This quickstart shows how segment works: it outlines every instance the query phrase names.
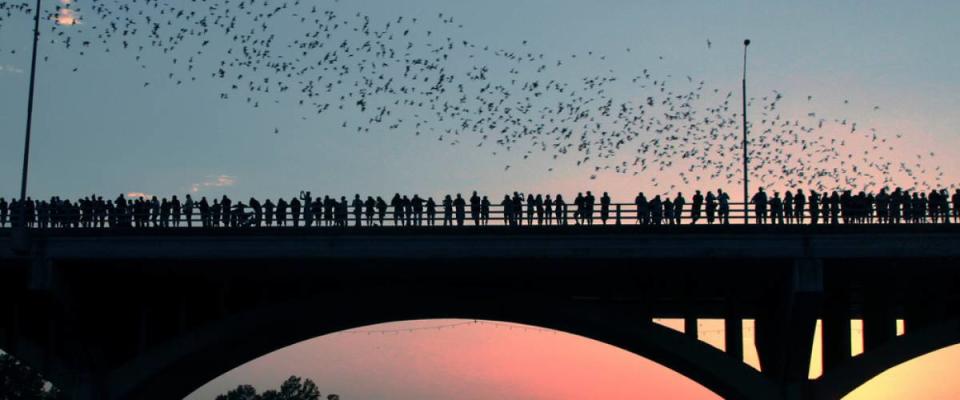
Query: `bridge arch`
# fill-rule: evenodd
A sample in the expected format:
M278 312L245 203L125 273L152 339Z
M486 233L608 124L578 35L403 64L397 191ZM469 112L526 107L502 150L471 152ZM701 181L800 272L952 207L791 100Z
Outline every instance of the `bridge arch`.
M140 357L109 375L107 381L112 396L151 399L182 398L218 376L252 360L293 344L328 334L360 327L396 321L431 319L471 319L492 320L543 327L593 339L636 354L673 370L725 398L738 399L770 399L781 397L778 387L755 370L704 343L648 321L641 321L578 302L560 300L548 301L525 299L479 299L473 302L448 302L441 298L403 299L389 304L361 303L343 307L345 299L319 298L309 301L263 307L227 318L181 337Z
M955 345L960 344L960 319L950 319L915 331L908 330L906 334L892 339L880 347L861 354L814 381L811 385L810 397L820 399L840 399L890 369L912 360Z

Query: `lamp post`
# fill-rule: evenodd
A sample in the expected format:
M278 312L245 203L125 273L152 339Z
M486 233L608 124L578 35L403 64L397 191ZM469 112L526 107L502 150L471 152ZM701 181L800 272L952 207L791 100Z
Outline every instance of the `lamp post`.
M14 251L23 252L29 249L29 245L26 226L26 206L30 142L31 136L36 74L38 45L39 39L39 25L41 9L41 0L37 0L35 5L34 28L33 32L32 55L29 86L24 148L21 186L20 190L19 213L18 227L14 231Z
M750 202L749 191L749 171L748 167L749 163L748 148L747 104L747 88L746 84L747 62L747 49L751 42L748 38L744 42L743 78L742 81L742 99L743 108L742 112L743 124L743 177L744 211L744 224L749 224L749 206Z

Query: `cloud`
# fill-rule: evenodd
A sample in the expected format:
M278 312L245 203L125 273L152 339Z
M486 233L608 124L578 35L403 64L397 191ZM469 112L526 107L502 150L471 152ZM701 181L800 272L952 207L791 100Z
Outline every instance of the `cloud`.
M152 197L153 195L141 192L130 192L126 194L127 199L128 198L134 199L139 198L144 198L148 199Z
M228 175L219 175L217 176L208 176L206 180L199 183L195 183L191 185L191 192L195 193L208 188L217 188L230 187L235 185L237 181L236 177Z

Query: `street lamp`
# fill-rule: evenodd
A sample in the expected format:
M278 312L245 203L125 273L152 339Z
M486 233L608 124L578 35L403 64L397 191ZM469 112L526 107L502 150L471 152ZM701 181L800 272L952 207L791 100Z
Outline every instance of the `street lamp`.
M749 224L749 205L750 201L749 194L749 173L748 167L749 163L748 152L748 138L747 115L747 89L746 84L747 62L747 49L751 42L748 38L744 42L744 50L743 73L742 86L743 108L742 112L743 124L743 177L744 211L744 223Z
M14 240L14 250L20 252L24 252L29 249L29 245L26 226L26 200L30 146L35 87L38 45L39 39L39 27L41 4L41 0L37 0L35 7L32 56L30 75L27 112L21 186L19 208L20 206L18 226L13 232Z

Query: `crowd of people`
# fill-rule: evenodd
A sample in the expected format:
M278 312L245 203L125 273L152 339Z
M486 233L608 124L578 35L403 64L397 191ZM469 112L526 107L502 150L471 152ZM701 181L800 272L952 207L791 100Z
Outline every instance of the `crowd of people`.
M467 199L460 194L448 195L437 201L432 197L394 195L389 202L380 197L314 197L308 191L288 199L235 201L226 196L211 201L204 197L196 200L189 194L182 198L132 198L122 195L113 200L91 196L72 201L56 197L46 200L8 201L0 197L0 228L15 226L22 222L33 228L77 228L266 227L426 226L485 226L491 223L513 226L532 225L567 225L622 224L661 225L696 224L703 219L708 224L730 224L731 205L729 195L721 190L704 194L697 190L688 202L681 192L672 198L658 195L648 198L640 192L632 204L614 203L606 192L598 200L592 192L578 193L569 205L560 193L555 196L513 193L495 204L490 199L475 192ZM920 194L899 189L889 192L885 189L877 193L838 191L819 193L812 190L807 194L802 189L769 195L761 188L751 198L751 216L755 224L860 224L941 223L960 222L960 188L952 196L944 189Z

